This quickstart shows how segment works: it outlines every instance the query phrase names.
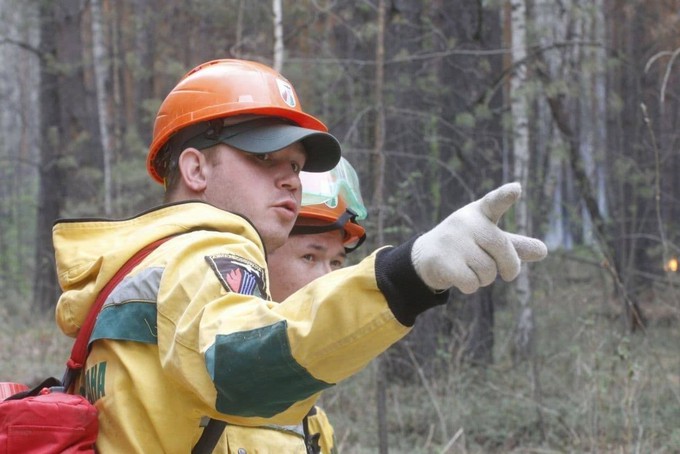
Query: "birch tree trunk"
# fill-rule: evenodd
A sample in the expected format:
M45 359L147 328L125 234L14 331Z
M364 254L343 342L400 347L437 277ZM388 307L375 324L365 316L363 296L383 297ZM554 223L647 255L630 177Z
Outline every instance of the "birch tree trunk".
M527 91L527 73L526 58L527 40L526 36L527 20L526 4L524 0L511 0L512 48L512 59L515 70L511 77L511 109L514 131L513 143L515 180L521 183L526 194L516 203L515 212L516 230L519 235L531 236L530 218L528 209L529 167L529 100ZM514 355L513 359L515 363L526 360L530 362L530 370L535 404L537 428L541 439L545 438L544 421L541 408L542 394L537 363L534 353L535 337L536 336L533 310L531 306L531 285L527 264L523 263L515 285L518 302L520 307L515 334Z
M600 46L575 46L576 60L583 67L592 69L579 72L579 119L580 125L578 129L581 155L587 175L592 183L600 213L606 220L607 212L605 185L604 151L607 143L606 104L606 52L605 35L606 25L604 21L602 0L577 2L577 10L583 10L587 14L580 14L575 22L574 38L577 42L600 43ZM593 221L584 203L582 209L582 233L584 245L595 245Z
M281 72L283 64L284 52L283 34L282 13L282 7L281 0L273 0L273 15L274 37L273 62L273 68L278 71Z
M573 178L562 151L568 147L553 119L551 109L545 98L541 97L536 102L536 112L535 121L537 125L536 148L539 150L544 149L548 151L545 184L543 191L544 198L551 201L550 207L547 211L548 226L544 238L549 250L572 250L576 241L572 231L572 224L576 213L569 208L574 204L572 194L574 189ZM561 7L550 0L536 0L534 4L534 22L538 28L536 35L540 49L550 49L556 43L567 41L570 34L570 13L574 7L570 0L566 0ZM549 74L551 80L571 80L575 78L567 57L573 53L566 50L554 50L542 54L543 71Z
M529 105L526 89L527 70L525 61L527 56L526 35L526 6L524 0L511 0L512 54L512 59L515 70L510 80L510 98L513 128L512 133L512 138L514 157L514 165L513 172L515 181L520 182L525 192L528 188L529 146ZM532 308L530 304L531 290L526 264L522 264L522 270L515 283L518 300L520 307L515 340L515 354L521 358L527 358L531 355L534 335L534 324ZM526 194L515 205L515 218L517 234L529 236L528 198Z
M104 21L102 11L101 0L91 0L93 61L96 92L96 98L99 123L100 142L102 148L104 183L104 211L107 216L112 216L112 174L111 170L113 152L110 131L111 122L106 93L109 63L107 55L104 32Z
M602 44L592 49L594 66L598 69L595 74L593 84L593 93L595 117L597 121L594 140L595 148L595 165L594 176L596 184L598 204L603 217L608 218L609 212L606 188L607 171L606 166L606 153L609 134L607 124L607 78L606 69L608 64L606 34L605 7L604 0L593 0L593 24L591 32L593 41Z

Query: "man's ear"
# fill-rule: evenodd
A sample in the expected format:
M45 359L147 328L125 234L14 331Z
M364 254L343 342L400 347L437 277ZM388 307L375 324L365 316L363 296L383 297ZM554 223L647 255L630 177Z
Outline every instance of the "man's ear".
M201 192L207 187L207 179L208 163L204 154L200 151L194 148L187 148L180 154L178 165L181 179L184 185L193 192Z

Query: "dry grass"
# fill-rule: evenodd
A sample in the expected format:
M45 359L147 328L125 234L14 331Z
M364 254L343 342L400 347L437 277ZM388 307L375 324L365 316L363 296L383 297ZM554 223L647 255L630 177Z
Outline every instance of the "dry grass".
M554 260L533 271L536 290L534 305L537 332L536 359L534 363L513 364L510 358L515 311L509 307L497 309L496 322L495 364L485 369L473 368L450 361L448 370L410 385L391 383L387 390L390 453L660 453L680 453L680 332L678 325L679 301L668 287L658 290L642 303L650 324L645 332L627 334L603 275L596 269ZM343 454L377 453L375 390L376 366L371 367L326 393L322 402L336 428L336 434Z
M444 453L467 454L494 453L680 453L680 331L678 327L678 297L667 286L652 293L643 303L651 324L645 332L628 334L618 316L619 308L611 300L606 281L598 270L553 259L532 271L536 288L534 304L537 332L536 359L534 365L524 363L514 366L509 357L515 313L512 307L498 308L496 314L495 363L486 369L464 366L453 360L436 376L424 376L419 382L406 385L392 382L387 390L390 453ZM7 305L0 307L0 380L33 383L48 375L61 376L71 341L56 332L51 315L37 316ZM335 427L337 439L343 454L377 453L375 389L376 363L359 374L325 393L322 403ZM439 355L447 355L450 346L443 344Z
M52 314L30 314L27 309L0 302L0 357L0 381L10 381L22 383L29 385L36 385L49 376L61 378L66 368L65 364L70 352L71 340L59 332L55 324Z

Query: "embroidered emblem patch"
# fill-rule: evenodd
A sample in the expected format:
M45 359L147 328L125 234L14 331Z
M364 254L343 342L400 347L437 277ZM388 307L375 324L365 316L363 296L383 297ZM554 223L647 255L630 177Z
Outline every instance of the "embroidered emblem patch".
M296 107L296 102L295 95L293 89L291 85L285 81L280 79L276 79L280 94L285 103L291 107Z
M239 256L228 254L207 256L205 258L226 290L236 293L251 295L266 299L268 299L265 289L265 274L263 268Z

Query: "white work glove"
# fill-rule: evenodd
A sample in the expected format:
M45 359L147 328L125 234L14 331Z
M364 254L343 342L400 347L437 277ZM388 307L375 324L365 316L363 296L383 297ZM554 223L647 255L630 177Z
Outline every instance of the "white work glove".
M455 287L464 293L469 294L492 283L498 274L506 281L511 281L519 275L521 261L539 261L547 256L547 246L540 240L503 231L497 225L500 218L521 195L521 185L517 183L508 183L490 192L480 199L469 204L454 212L431 230L422 235L414 242L411 257L415 270L424 283L434 290L443 290Z

